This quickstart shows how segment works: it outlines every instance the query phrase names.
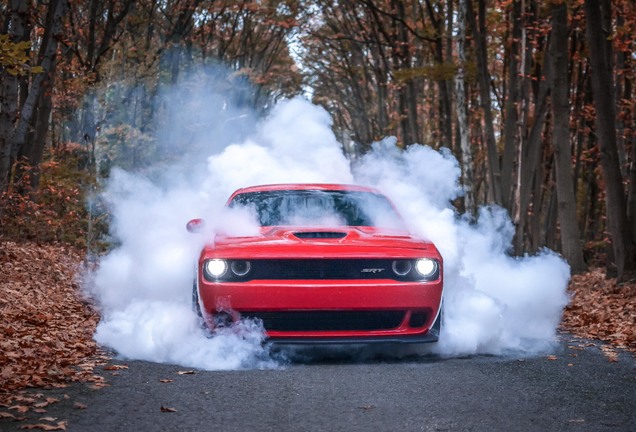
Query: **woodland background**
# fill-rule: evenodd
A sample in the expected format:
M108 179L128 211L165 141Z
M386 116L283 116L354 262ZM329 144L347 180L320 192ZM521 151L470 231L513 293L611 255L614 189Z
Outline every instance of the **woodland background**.
M545 246L564 254L576 274L591 265L604 266L621 280L628 279L636 267L636 152L634 83L636 68L636 5L630 0L543 1L527 0L365 0L350 2L327 0L0 0L0 235L6 238L69 242L90 249L99 247L98 234L106 230L107 218L88 209L87 200L115 164L129 170L143 170L151 161L171 159L193 141L188 133L166 136L159 131L170 105L161 100L162 88L192 79L189 72L201 66L224 67L215 91L231 90L235 105L264 115L276 100L304 93L331 113L345 153L353 160L385 136L396 136L400 147L420 144L449 148L461 163L465 195L455 203L460 212L474 213L479 205L496 204L508 209L516 228L513 254L532 253Z
M194 129L165 134L164 123L179 110L180 100L205 91L228 95L232 110L219 100L216 124L241 134L241 118L266 114L277 100L302 94L324 107L334 117L334 130L353 164L376 140L396 135L399 147L422 144L449 149L460 162L465 195L453 203L458 211L473 215L478 206L496 204L508 209L516 229L513 254L532 253L545 246L563 253L575 273L570 284L571 302L564 312L562 330L636 351L636 253L636 106L636 4L631 0L356 0L0 0L0 409L0 419L24 420L22 412L42 412L53 400L14 392L28 386L63 386L72 380L105 385L94 369L106 361L92 337L100 314L80 292L80 265L91 265L90 257L107 250L108 213L95 198L113 166L139 172L173 160L202 142ZM51 425L24 425L50 430L65 430L66 421ZM179 84L183 94L166 97L166 90ZM617 361L613 347L602 347L609 361ZM210 75L202 88L193 71Z

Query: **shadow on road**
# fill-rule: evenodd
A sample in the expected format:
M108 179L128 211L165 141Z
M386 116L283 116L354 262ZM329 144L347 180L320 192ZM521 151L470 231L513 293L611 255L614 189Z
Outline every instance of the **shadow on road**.
M321 365L328 364L378 364L421 363L433 363L444 361L445 357L435 354L430 346L394 344L383 344L379 345L322 345L318 346L278 345L269 346L271 357L281 364Z

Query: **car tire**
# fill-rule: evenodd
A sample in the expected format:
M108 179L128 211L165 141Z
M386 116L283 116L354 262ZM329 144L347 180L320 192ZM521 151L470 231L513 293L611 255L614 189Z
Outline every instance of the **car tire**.
M433 324L429 331L429 332L437 335L438 341L440 336L443 325L444 313L444 302L442 301L440 306L440 310L436 320Z
M198 317L202 319L203 318L201 308L200 308L198 292L196 280L194 282L193 280L192 301L192 310L196 313Z

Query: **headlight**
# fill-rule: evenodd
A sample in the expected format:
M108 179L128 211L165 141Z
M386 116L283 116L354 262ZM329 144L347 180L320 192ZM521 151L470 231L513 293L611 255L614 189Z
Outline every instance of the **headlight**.
M237 280L245 281L248 274L251 272L252 268L250 261L244 260L207 259L203 264L203 273L206 280L213 282L220 282L239 281Z
M427 258L422 258L417 260L415 264L415 268L420 275L425 278L429 278L433 276L437 271L438 267L437 261Z
M206 260L203 267L205 272L209 279L214 279L218 278L222 276L226 273L228 266L226 260L216 259Z
M420 258L416 259L399 259L392 261L391 268L397 280L406 281L432 281L438 279L440 272L440 267L438 261L432 258Z

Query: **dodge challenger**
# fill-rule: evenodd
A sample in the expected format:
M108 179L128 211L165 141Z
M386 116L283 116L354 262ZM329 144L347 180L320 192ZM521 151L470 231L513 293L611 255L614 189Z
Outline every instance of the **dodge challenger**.
M217 232L200 253L193 290L193 306L211 332L245 318L261 320L270 341L287 344L400 342L407 343L435 342L439 338L443 287L443 261L435 245L410 234L392 202L377 190L361 186L337 184L280 184L256 186L240 189L233 193L226 204L229 209L246 211L259 228L251 235L233 235ZM194 219L186 224L190 232L200 231L202 219Z

